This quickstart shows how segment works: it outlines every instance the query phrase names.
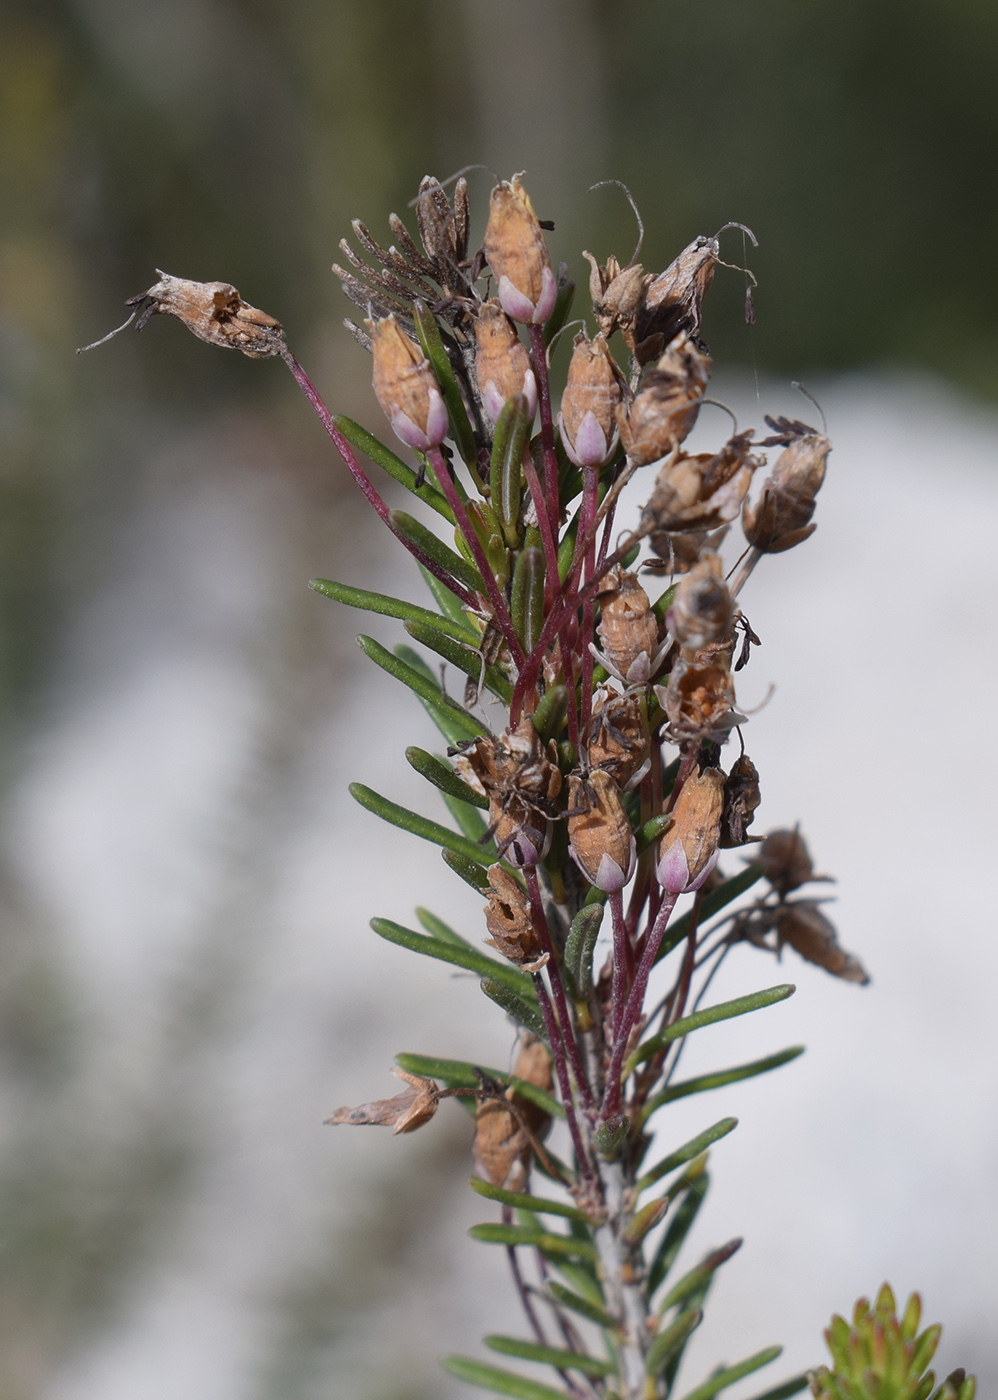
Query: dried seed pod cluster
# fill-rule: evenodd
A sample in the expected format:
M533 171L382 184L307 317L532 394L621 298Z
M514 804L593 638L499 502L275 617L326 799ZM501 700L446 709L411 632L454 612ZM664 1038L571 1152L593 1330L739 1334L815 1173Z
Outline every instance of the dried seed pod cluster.
M334 270L366 325L346 324L372 356L374 394L395 434L416 456L411 466L351 419L329 413L273 318L245 304L233 287L164 278L136 300L144 315L173 314L210 342L285 360L366 498L430 583L435 608L318 579L316 589L349 605L403 619L412 639L463 678L465 703L425 655L359 638L368 657L418 696L443 735L440 756L410 748L409 761L444 796L452 825L419 815L357 783L351 790L365 808L441 847L448 866L485 897L486 948L422 910L423 933L380 918L371 922L381 938L476 974L486 996L520 1026L512 1078L468 1062L401 1055L406 1089L394 1098L338 1111L331 1123L385 1123L401 1134L430 1121L444 1096L475 1100L475 1189L503 1203L505 1222L476 1228L513 1251L529 1239L544 1260L589 1270L586 1300L554 1283L535 1290L571 1349L553 1350L517 1273L539 1348L563 1376L586 1359L587 1395L664 1400L698 1310L651 1300L672 1265L674 1234L646 1255L651 1237L676 1194L698 1202L704 1168L697 1148L675 1157L685 1173L659 1200L638 1199L667 1170L643 1167L686 1028L719 959L735 944L794 950L841 979L867 981L814 898L790 897L816 875L797 830L752 836L761 778L744 751L726 760L723 747L743 724L733 681L758 639L740 609L740 591L758 563L807 539L831 444L822 432L788 419L766 419L771 435L759 441L751 428L694 452L686 447L706 396L712 360L702 336L706 296L721 260L719 235L697 237L661 272L588 254L592 318L561 351L575 288L567 264L553 262L543 223L518 175L492 189L482 248L471 247L469 184L423 179L415 202L416 236L393 214L386 247L358 220ZM437 514L439 530L386 503L373 479L382 470ZM595 1361L571 1317L573 1306L615 1338L611 1357ZM632 477L645 502L635 532L615 530L616 499ZM523 1198L534 1163L564 1188L572 1205ZM512 1220L512 1207L566 1216L568 1234ZM764 875L770 891L733 916L727 906ZM564 1116L566 1139L551 1153L541 1143L553 1111ZM747 847L750 867L723 874L717 861L731 847ZM704 1286L736 1246L725 1246L702 1263ZM783 449L753 502L751 491L772 447ZM669 923L684 895L691 900L679 933ZM648 994L654 967L665 959L664 985ZM516 1377L494 1386L506 1394L527 1393ZM559 407L554 385L559 351L565 378ZM783 985L761 997L766 1006L794 990Z

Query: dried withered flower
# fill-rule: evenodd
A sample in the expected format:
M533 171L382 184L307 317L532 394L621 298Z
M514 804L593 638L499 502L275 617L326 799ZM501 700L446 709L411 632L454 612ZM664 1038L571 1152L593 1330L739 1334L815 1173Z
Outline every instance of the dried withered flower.
M622 801L619 787L607 771L595 770L586 775L573 774L569 779L569 807L568 830L571 854L587 880L598 889L611 893L624 888L633 874L636 862L636 843Z
M557 285L546 240L529 198L517 175L511 182L503 181L493 189L490 200L490 211L483 242L485 257L496 279L499 300L503 308L514 320L529 324L542 324L550 317L557 295Z
M529 418L533 418L537 405L537 384L528 353L498 301L494 298L480 305L474 321L476 344L475 369L484 407L492 421L496 422L506 402L517 393L523 393L527 400Z
M724 786L724 803L721 821L720 848L725 849L741 846L751 839L747 835L747 830L760 803L761 797L758 770L744 752L731 768Z
M809 537L818 526L810 521L816 506L816 496L823 482L831 445L828 438L804 424L766 418L768 425L781 430L773 437L766 439L764 445L788 444L778 458L756 504L746 501L743 512L743 530L750 544L762 553L779 553L791 548Z
M758 851L753 856L753 863L762 864L764 875L781 899L804 884L813 881L829 882L832 877L825 875L815 875L809 851L798 830L794 829L778 829L768 833Z
M537 971L547 963L549 955L541 949L526 893L516 879L498 863L488 868L489 903L485 910L486 924L491 937L487 941L505 957L528 972Z
M634 350L634 319L651 276L636 262L621 270L618 259L612 255L608 258L606 265L601 267L591 252L583 251L583 257L591 264L590 289L594 313L602 333L607 339L619 329L629 349Z
M673 261L664 271L649 279L635 314L634 353L642 365L661 353L663 347L681 331L687 332L694 341L699 340L702 302L711 284L719 256L718 237L697 236Z
M705 550L714 551L719 548L727 531L727 526L714 531L705 529L672 531L657 529L651 531L650 538L652 546L659 557L646 559L643 566L646 571L660 574L681 575L690 571L696 564Z
M666 348L653 370L647 372L634 399L618 408L618 421L621 439L630 463L639 466L660 460L676 450L693 428L708 381L710 360L683 332Z
M646 683L655 672L660 652L658 622L647 595L634 573L615 567L601 582L601 591L598 595L601 607L601 618L597 628L603 650L599 651L591 643L592 652L607 671L625 685Z
M538 1140L543 1138L550 1124L549 1116L530 1101L516 1094L514 1087L510 1085L503 1098L486 1098L477 1105L473 1152L479 1173L494 1185L519 1192L527 1187L533 1150L532 1138ZM547 1049L538 1038L525 1033L514 1065L513 1076L548 1091L552 1088L551 1058ZM515 1104L515 1110L507 1104Z
M869 976L858 959L840 946L834 926L818 907L818 902L813 900L798 900L782 904L766 914L772 919L776 934L778 950L788 944L804 959L821 967L836 977L862 985L869 984Z
M591 341L584 330L576 335L558 420L565 452L578 467L603 466L614 454L617 432L616 411L626 395L623 378L607 347L605 338L601 332Z
M664 462L658 474L653 492L643 512L643 521L649 533L680 531L686 529L705 531L713 530L736 519L749 490L753 475L764 460L749 453L751 431L733 436L717 453L681 454Z
M734 682L731 673L732 641L682 653L673 664L666 687L656 686L655 692L669 720L673 735L678 739L713 738L720 742L726 737L729 730L745 718L735 710Z
M393 1135L415 1131L429 1121L435 1114L439 1103L439 1090L432 1080L393 1067L392 1072L408 1085L402 1092L388 1099L375 1101L352 1108L344 1107L337 1110L325 1123L331 1125L374 1125L393 1126Z
M672 820L661 841L657 872L658 881L666 891L676 894L697 889L716 863L719 846L721 818L723 808L725 775L719 768L709 767L690 775L683 784L672 812Z
M719 555L708 552L681 580L676 589L672 604L666 615L666 626L680 647L697 649L727 640L731 632L734 616L734 602L725 579L723 563Z
M623 791L645 773L650 759L651 739L642 715L642 705L639 696L634 694L621 694L607 685L602 685L594 692L587 750L590 769L601 769L611 774Z
M448 419L446 406L431 367L419 346L402 332L394 315L369 323L373 360L373 385L376 397L398 437L409 446L422 451L439 444L448 432Z
M531 719L526 716L514 730L496 738L485 736L462 745L457 752L455 768L462 778L489 800L490 832L495 837L499 854L523 866L535 865L543 856L549 841L548 821L558 813L554 803L561 790L562 778L557 763L557 747L552 740L546 747L539 737Z
M267 358L281 354L284 348L283 328L277 320L242 300L236 288L224 282L200 282L174 277L157 269L160 280L145 292L126 301L126 305L136 308L139 313L135 328L141 330L153 315L164 314L179 318L195 336L217 347L238 349L251 358Z

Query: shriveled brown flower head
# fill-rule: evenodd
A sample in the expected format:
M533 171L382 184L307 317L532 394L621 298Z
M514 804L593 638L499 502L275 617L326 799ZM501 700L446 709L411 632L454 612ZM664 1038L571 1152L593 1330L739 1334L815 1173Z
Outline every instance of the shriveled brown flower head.
M530 972L539 970L548 960L548 954L542 951L531 913L529 901L518 880L499 864L494 864L488 869L489 903L485 910L486 924L491 937L487 941L510 961Z
M659 648L659 625L646 592L633 572L616 568L603 579L600 593L601 619L597 629L604 651L596 654L607 670L624 684L644 684L653 675Z
M618 410L618 420L622 442L630 463L640 466L659 460L676 450L693 428L708 381L710 360L683 331L664 351L653 370L647 372L635 398Z
M708 552L677 584L673 602L666 616L666 625L680 647L699 649L728 639L734 619L734 602L725 579L724 565L719 555Z
M592 253L585 251L582 256L591 264L590 289L594 312L602 334L608 339L618 329L633 354L634 348L634 318L643 299L646 285L651 279L640 264L634 263L622 269L617 258L611 254L605 266L600 266Z
M816 506L816 496L823 482L831 444L827 437L802 423L766 418L767 423L778 430L775 435L765 440L764 445L786 444L763 487L759 500L754 504L746 501L743 512L743 528L748 542L763 553L779 553L791 548L809 537L817 527L811 520Z
M736 519L748 492L754 472L764 460L748 452L751 431L733 436L717 453L681 454L665 461L660 469L653 492L644 510L646 527L655 532L675 532L687 529L711 531Z
M161 314L177 317L198 338L217 347L237 349L251 358L268 358L281 354L284 348L283 328L275 318L243 301L236 288L225 282L199 282L172 276L157 269L160 280L143 293L127 300L126 304L140 310L135 329L142 329L153 315Z

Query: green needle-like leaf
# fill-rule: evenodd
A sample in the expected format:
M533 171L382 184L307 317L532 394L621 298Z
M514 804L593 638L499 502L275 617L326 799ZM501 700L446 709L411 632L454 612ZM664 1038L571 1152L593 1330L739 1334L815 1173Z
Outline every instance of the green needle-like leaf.
M465 1357L453 1355L441 1358L441 1365L448 1373L465 1382L516 1400L566 1400L565 1392L555 1389L512 1372Z
M478 893L483 893L489 888L486 868L478 863L461 856L450 850L444 848L441 853L445 864L467 884Z
M536 1002L528 1003L509 989L506 985L484 977L480 984L483 993L519 1024L527 1029L546 1043L549 1043L547 1029Z
M747 995L697 1011L676 1021L638 1046L635 1051L625 1064L624 1077L629 1076L636 1067L654 1056L668 1044L702 1027L740 1016L778 1003L790 997L797 988L792 984L782 984Z
M459 622L428 609L390 596L354 587L330 580L316 578L309 581L309 589L343 604L378 614L414 622L458 640L477 647L478 635L465 617Z
M679 1314L673 1322L656 1336L649 1347L646 1357L646 1370L651 1377L657 1375L673 1357L674 1353L683 1346L704 1316L699 1308L693 1308Z
M494 1200L516 1209L533 1211L538 1214L548 1214L588 1223L588 1217L577 1207L566 1203L522 1193L510 1191L496 1186L473 1174L469 1179L469 1185L476 1193L488 1199Z
M664 1234L648 1269L647 1293L650 1298L668 1275L693 1225L709 1187L709 1175L705 1172L693 1180L683 1193L681 1201Z
M576 1370L586 1375L601 1376L613 1374L615 1368L612 1362L564 1349L541 1345L537 1343L507 1336L494 1334L483 1337L484 1344L497 1353L552 1366L562 1370Z
M501 520L505 542L510 549L517 548L520 542L518 524L521 490L522 458L528 430L527 401L524 394L516 394L506 402L495 425L490 467L490 493L493 506Z
M604 1308L590 1298L574 1292L555 1280L548 1280L546 1288L551 1297L559 1304L610 1331L618 1331L618 1325L612 1315Z
M457 775L449 764L415 746L410 746L405 751L406 759L414 769L444 793L476 808L487 809L488 799L474 790Z
M809 1383L809 1372L804 1372L787 1380L779 1385L760 1394L750 1397L750 1400L790 1400L790 1398L806 1388Z
M434 651L457 669L477 682L483 673L481 657L478 651L444 634L438 629L420 620L406 620L405 629L414 640ZM507 705L512 693L512 687L506 676L496 667L491 665L484 668L484 685L490 691Z
M472 472L476 484L481 490L481 483L477 470L477 450L473 431L456 378L447 353L440 327L424 301L416 299L413 304L414 318L417 334L424 353L429 361L446 405L452 438L463 460Z
M598 1262L598 1253L595 1246L586 1241L521 1225L488 1222L470 1227L468 1232L471 1237L482 1242L513 1246L526 1246L539 1248L545 1255L568 1256L587 1260L593 1263Z
M736 898L754 885L762 876L762 866L750 865L744 870L726 880L719 886L702 898L698 924L703 925ZM655 959L656 963L687 938L692 922L692 911L688 911L668 927L662 945Z
M441 613L457 624L470 629L473 635L468 638L476 645L480 639L480 629L475 628L471 619L464 609L460 601L443 583L420 564L419 570Z
M435 822L396 804L362 784L354 783L349 786L350 794L365 808L388 822L437 845L451 849L471 860L486 860L492 863L496 858L494 852Z
M768 1072L790 1062L804 1053L805 1046L791 1047L766 1058L731 1069L701 1076L669 1086L647 1102L642 1118L643 1123L657 1109L667 1103L689 1095L718 1088Z
M444 1059L404 1052L396 1055L395 1060L400 1067L411 1073L441 1080L450 1087L479 1088L481 1081L475 1069L480 1069L485 1075L505 1085L512 1084L517 1095L535 1104L553 1117L565 1118L565 1110L552 1094L507 1072L483 1066L476 1066L468 1062Z
M700 1294L705 1287L712 1279L718 1269L740 1249L743 1242L739 1237L710 1252L696 1267L680 1278L659 1305L659 1314L663 1314L670 1308Z
M466 949L474 949L475 945L454 930L436 915L423 907L419 906L415 911L417 918L422 926L430 936Z
M379 467L413 494L430 506L453 525L455 520L452 510L442 493L428 481L417 487L416 474L404 461L359 424L343 415L333 415L333 422L347 440Z
M460 554L451 549L423 524L405 512L395 510L390 513L392 522L406 540L413 544L455 579L474 593L485 594L485 589L477 568Z
M369 922L376 933L388 941L422 954L469 970L507 986L518 995L529 1000L535 997L533 985L529 978L511 966L491 958L471 947L457 945L424 935L384 918L374 918Z
M487 728L460 706L445 696L436 682L368 636L362 635L356 640L367 656L390 675L412 690L427 706L438 712L449 728L460 736L459 740L479 737L488 732Z
M725 1117L699 1135L682 1146L658 1163L639 1180L635 1188L635 1197L673 1170L696 1157L708 1147L728 1134L739 1124L735 1117Z
M477 806L472 806L463 800L444 792L442 796L450 814L461 833L469 840L481 847L483 851L492 849L491 844L487 839L489 827Z
M781 1355L783 1347L776 1345L759 1352L737 1364L719 1371L698 1387L688 1393L682 1400L709 1400L724 1389L771 1362Z

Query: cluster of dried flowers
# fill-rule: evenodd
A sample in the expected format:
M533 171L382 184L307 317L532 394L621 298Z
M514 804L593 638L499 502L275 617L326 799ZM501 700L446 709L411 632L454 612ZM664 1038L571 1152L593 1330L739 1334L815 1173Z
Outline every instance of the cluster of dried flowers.
M684 450L706 394L711 361L701 335L702 304L720 259L718 237L698 237L660 274L588 254L595 334L576 332L557 415L548 370L575 291L564 265L554 270L543 227L518 177L493 189L482 248L471 248L468 183L458 179L452 200L427 176L415 203L420 243L395 214L386 248L358 221L336 272L365 322L346 325L372 355L374 392L397 437L416 454L416 470L358 424L330 413L289 348L280 325L224 283L199 284L165 276L132 304L138 313L175 315L205 341L288 364L370 504L421 567L437 608L317 579L312 586L344 603L401 618L411 636L466 676L464 704L454 701L418 652L360 639L366 654L420 697L447 741L446 757L410 748L406 758L443 794L454 826L434 822L356 784L354 797L385 819L439 844L449 867L485 896L489 954L426 913L423 933L375 918L374 931L404 947L477 972L484 990L519 1026L511 1073L408 1053L398 1057L402 1093L332 1115L331 1123L383 1124L407 1133L432 1120L443 1097L457 1097L475 1113L473 1189L501 1204L501 1220L474 1227L477 1237L506 1247L532 1337L487 1339L494 1351L555 1367L561 1390L471 1357L446 1358L453 1374L507 1396L645 1399L668 1396L716 1271L741 1243L733 1240L675 1280L672 1268L706 1190L706 1149L736 1125L725 1118L649 1166L651 1116L675 1098L767 1071L795 1057L799 1047L683 1084L674 1077L684 1037L702 1026L777 1003L795 990L787 983L713 1006L701 1005L715 970L735 945L794 951L840 978L868 981L814 898L789 898L817 876L797 830L750 835L760 779L743 746L726 768L722 749L741 726L734 681L756 641L738 599L757 562L808 539L831 443L803 422L767 419L769 436L740 431L712 452ZM362 457L415 494L445 523L444 537L381 498ZM637 530L615 535L616 504L625 483L646 466L652 481ZM776 1357L773 1347L717 1373L693 1394L703 1400ZM567 1161L544 1144L553 1118L567 1125ZM652 970L675 950L660 996L648 1006ZM534 1168L563 1190L555 1197L527 1194ZM762 880L768 892L733 914L728 906ZM735 873L721 873L722 851L747 849ZM774 447L781 449L753 498L753 482ZM800 1375L771 1393L787 1397L808 1384ZM669 583L653 602L645 583L665 574ZM729 548L739 522L746 545Z

